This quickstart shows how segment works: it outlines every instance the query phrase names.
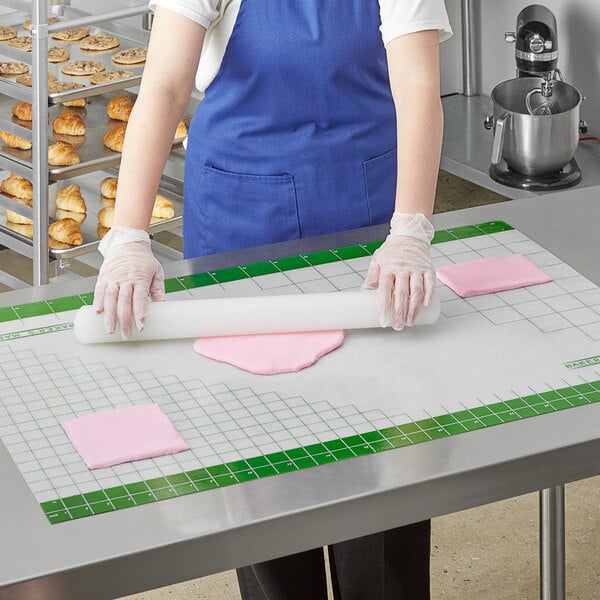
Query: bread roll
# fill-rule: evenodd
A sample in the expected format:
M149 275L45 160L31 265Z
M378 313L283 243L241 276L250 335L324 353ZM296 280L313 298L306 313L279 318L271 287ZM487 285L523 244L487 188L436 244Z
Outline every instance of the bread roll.
M7 221L17 224L31 225L34 222L29 218L20 214L9 209L5 209ZM19 203L25 206L32 207L32 201L18 198L15 198L14 201Z
M100 193L107 198L113 199L116 198L117 192L118 178L114 177L105 177L100 183Z
M51 224L48 229L49 235L55 240L66 244L77 245L81 245L83 241L79 225L75 220L68 218L62 219Z
M109 101L107 105L107 113L109 118L126 122L128 121L134 104L130 96L126 94L118 94Z
M29 224L19 224L11 222L7 220L6 225L7 228L20 234L31 239L33 238L33 225Z
M70 166L79 164L80 160L77 150L69 143L61 141L58 141L48 148L48 163L53 166Z
M56 219L60 220L68 218L73 220L80 224L84 222L86 218L86 213L75 212L61 209L57 209L55 215Z
M85 214L87 211L86 203L81 193L80 186L76 184L72 184L60 190L57 195L56 202L57 209Z
M32 105L26 102L21 101L14 104L12 108L12 114L17 118L21 120L28 121L32 121Z
M100 225L104 227L109 228L112 226L112 222L114 213L114 207L108 206L101 209L98 213L97 217Z
M83 136L86 132L86 127L84 122L80 115L75 110L66 110L59 115L53 122L53 129L55 133L74 136Z
M173 202L169 199L161 195L157 195L155 201L152 212L152 217L156 217L160 220L174 218L174 211Z
M27 179L12 173L9 177L0 182L0 191L1 191L17 198L23 199L31 201L33 197L32 183Z
M126 123L121 123L116 126L110 129L104 134L103 141L104 145L108 148L116 152L122 152L126 129Z
M3 130L0 130L0 138L4 141L6 145L12 148L17 148L23 150L28 150L32 148L32 142Z

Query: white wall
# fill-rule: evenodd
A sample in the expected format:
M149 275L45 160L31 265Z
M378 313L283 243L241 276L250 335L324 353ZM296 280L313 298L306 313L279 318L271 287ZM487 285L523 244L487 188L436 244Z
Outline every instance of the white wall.
M454 35L448 40L440 44L441 93L444 95L458 92L462 92L462 40L460 0L445 0L446 7Z
M581 116L589 122L591 134L598 135L600 131L600 0L537 0L555 14L558 26L559 62L565 81L577 87L586 98L582 106ZM523 0L479 0L478 9L480 20L479 27L480 31L477 54L479 58L480 91L488 96L494 86L503 81L515 76L516 66L514 55L515 45L504 42L504 31L515 31L516 18L521 9L534 2Z

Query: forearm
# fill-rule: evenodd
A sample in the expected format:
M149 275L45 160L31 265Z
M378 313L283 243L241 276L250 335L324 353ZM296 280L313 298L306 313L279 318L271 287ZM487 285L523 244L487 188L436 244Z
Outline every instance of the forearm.
M428 219L432 217L442 143L443 115L438 86L424 84L397 102L397 154L398 166L395 211L403 213L423 213Z

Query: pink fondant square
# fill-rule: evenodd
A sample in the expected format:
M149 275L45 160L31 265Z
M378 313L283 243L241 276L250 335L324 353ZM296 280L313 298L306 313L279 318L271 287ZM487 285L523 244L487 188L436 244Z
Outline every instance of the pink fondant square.
M524 257L518 254L508 256L483 258L440 267L435 271L438 279L462 297L467 297L508 290L552 281L551 277L545 273Z
M169 419L157 404L146 404L106 410L61 423L72 444L90 469L103 468L122 463L175 453L190 449L180 436Z

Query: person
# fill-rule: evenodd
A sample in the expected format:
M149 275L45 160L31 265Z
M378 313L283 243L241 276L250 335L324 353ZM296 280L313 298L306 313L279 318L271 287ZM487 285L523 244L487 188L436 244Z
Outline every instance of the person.
M150 0L154 17L144 74L127 129L121 163L113 226L99 246L104 258L95 289L95 305L110 333L119 323L123 337L145 326L147 299L164 300L163 270L151 251L148 230L153 203L177 125L187 105L194 83L205 94L190 124L185 161L183 224L184 257L188 258L389 222L391 232L372 258L363 287L377 290L381 325L399 329L412 324L421 306L430 302L436 281L429 248L434 231L431 223L442 136L438 43L452 34L443 0ZM342 600L425 599L429 597L430 525L428 521L329 546L334 597ZM239 586L244 600L326 599L323 552L318 549L238 569Z

